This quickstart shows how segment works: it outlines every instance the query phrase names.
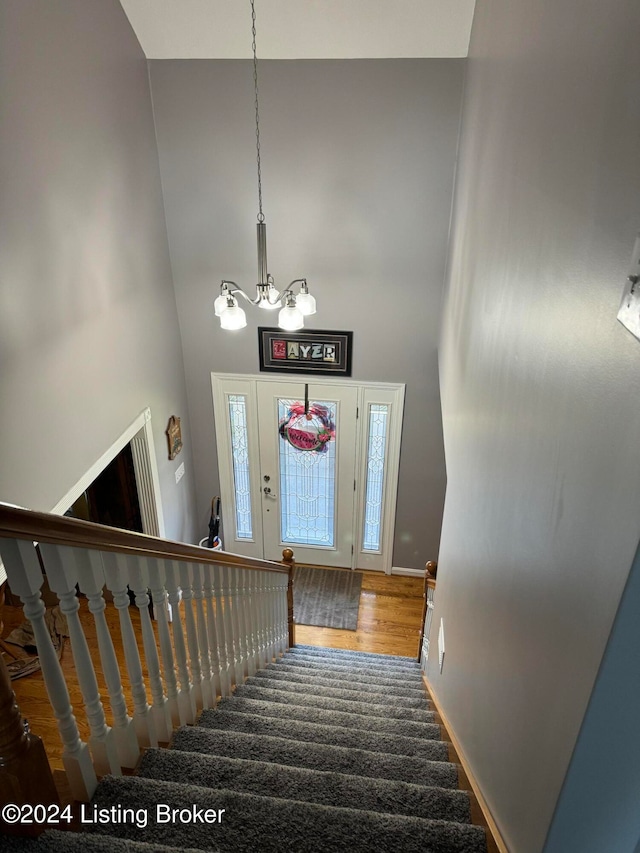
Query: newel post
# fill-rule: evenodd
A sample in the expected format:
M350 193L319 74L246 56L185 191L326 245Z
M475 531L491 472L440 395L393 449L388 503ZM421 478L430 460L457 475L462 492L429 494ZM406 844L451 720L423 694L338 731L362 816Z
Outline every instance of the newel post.
M287 605L288 642L290 648L295 646L295 633L294 610L293 589L295 565L294 554L292 550L288 548L283 550L283 564L288 567Z
M0 654L0 802L22 804L58 804L59 800L52 774L41 739L29 732L27 724L22 719L11 684L9 672ZM18 830L19 825L11 826L0 821L0 831L8 833L17 832L24 834L24 829ZM0 587L0 632L2 624L1 614L4 597L4 589Z
M423 608L417 658L418 662L421 660L422 647L425 633L425 626L428 609L428 597L429 581L435 583L437 572L437 561L428 561L425 566L425 570L423 594Z

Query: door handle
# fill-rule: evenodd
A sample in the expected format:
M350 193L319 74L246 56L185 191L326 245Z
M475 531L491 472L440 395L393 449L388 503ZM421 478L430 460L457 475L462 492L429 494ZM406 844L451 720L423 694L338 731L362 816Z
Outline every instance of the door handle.
M267 486L266 485L263 489L265 496L275 499L277 498L277 495L271 491L271 488Z

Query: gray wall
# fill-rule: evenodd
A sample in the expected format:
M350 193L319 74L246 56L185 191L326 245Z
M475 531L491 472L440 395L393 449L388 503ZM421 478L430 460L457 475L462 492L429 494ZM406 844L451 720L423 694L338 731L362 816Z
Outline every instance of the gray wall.
M442 676L432 659L428 673L512 850L524 853L541 851L640 537L640 457L637 440L640 428L640 344L615 319L640 217L640 68L637 39L640 28L640 6L633 0L603 4L594 0L478 0L469 57L441 357L441 381L448 480L433 631L444 618L446 655ZM599 733L617 746L602 759L604 767L618 754L620 733L605 719ZM617 659L615 687L622 702L621 672L636 661ZM633 849L616 841L605 844L608 851ZM580 844L549 849L591 850Z
M196 534L193 524L193 482L183 365L167 243L146 61L118 0L3 0L0 10L0 176L0 353L3 451L0 455L0 499L47 511L53 506L147 406L151 407L168 537L191 540ZM170 414L183 415L187 448L175 462L168 462L164 432ZM188 473L177 487L174 468L184 459Z
M259 66L264 209L268 228L269 268L281 288L295 277L306 276L318 301L318 311L307 327L354 330L353 376L359 380L399 381L407 384L394 565L418 568L437 555L445 482L436 355L464 63L459 60L319 61L264 61ZM248 61L154 61L149 63L172 263L182 333L197 474L199 518L205 523L210 500L218 485L210 380L211 371L258 373L257 328L276 321L250 308L247 329L234 334L221 331L211 308L222 278L229 278L251 289L257 276L255 224L257 207L252 65Z

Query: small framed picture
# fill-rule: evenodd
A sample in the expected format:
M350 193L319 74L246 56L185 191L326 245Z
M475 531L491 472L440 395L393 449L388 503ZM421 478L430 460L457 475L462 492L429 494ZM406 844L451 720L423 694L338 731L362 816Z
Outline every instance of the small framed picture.
M180 418L176 416L171 416L169 420L168 426L166 433L168 440L169 460L173 460L181 450L183 446L181 434Z
M260 370L264 372L303 373L313 373L325 375L351 376L351 367L353 331L341 331L314 330L294 332L285 332L278 328L258 327Z

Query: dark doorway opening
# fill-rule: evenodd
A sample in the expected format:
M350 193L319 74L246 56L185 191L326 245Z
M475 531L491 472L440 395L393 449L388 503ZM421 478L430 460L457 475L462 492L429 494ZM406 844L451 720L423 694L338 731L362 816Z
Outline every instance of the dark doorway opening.
M136 532L144 532L143 529L131 447L128 443L123 449L99 475L87 489L74 503L65 514L74 517L105 525Z

